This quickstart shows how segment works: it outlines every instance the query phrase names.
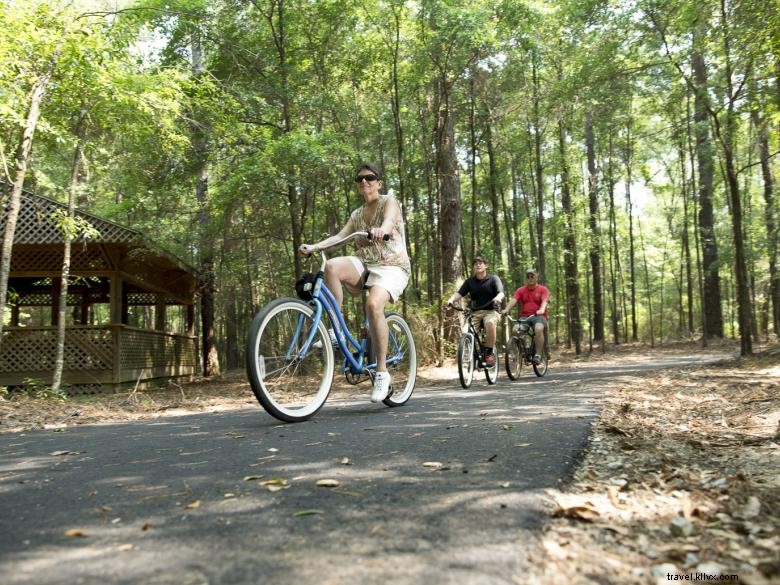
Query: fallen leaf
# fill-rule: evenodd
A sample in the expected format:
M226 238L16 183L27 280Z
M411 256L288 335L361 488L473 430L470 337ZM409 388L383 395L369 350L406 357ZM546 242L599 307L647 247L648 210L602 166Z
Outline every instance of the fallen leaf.
M69 537L85 537L89 536L89 534L79 529L69 529L64 532L64 536Z
M615 508L622 509L628 509L629 507L628 505L621 501L618 494L619 488L615 486L608 486L608 496L611 502Z
M328 487L330 488L337 487L341 484L338 480L334 479L325 479L321 479L316 482L317 487Z
M186 509L195 509L199 508L201 504L201 500L196 500L192 502L184 505L183 508Z
M146 531L154 527L152 524L148 523L144 523L142 526L142 531Z
M345 457L344 457L340 460L340 464L345 465L351 465L349 458Z
M282 478L275 478L269 480L261 481L260 484L266 487L268 491L275 492L290 488L290 486L287 480Z
M124 552L132 550L135 546L133 544L127 543L128 544L124 544L117 546L115 550L119 552Z
M443 463L436 461L426 461L428 462L423 462L423 467L433 468L434 469L439 469L443 467Z
M62 456L72 454L79 454L79 452L70 451L66 450L63 450L59 451L55 451L49 454L52 456Z
M503 488L507 488L510 487L510 482L506 481L505 482L501 482L499 485L499 487Z
M250 481L259 480L263 478L265 476L261 475L248 475L250 476L246 476L242 479L245 481Z
M314 515L323 514L323 511L318 509L306 509L297 511L292 514L293 517L298 517Z
M271 479L260 482L260 484L265 486L270 485L285 485L287 484L287 480L283 478L273 478L275 479Z
M576 497L562 497L556 498L555 502L556 506L552 514L554 517L564 517L589 521L593 521L601 515L591 501Z

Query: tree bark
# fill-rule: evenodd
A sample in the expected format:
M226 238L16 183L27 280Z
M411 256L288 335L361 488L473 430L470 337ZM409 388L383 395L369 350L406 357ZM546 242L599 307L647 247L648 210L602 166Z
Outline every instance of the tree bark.
M699 224L702 252L702 270L704 274L704 294L702 299L704 316L703 333L707 338L722 338L724 333L721 303L721 285L718 271L719 259L717 243L715 237L713 205L713 154L709 133L707 103L707 70L703 55L700 50L694 50L692 61L696 90L694 102L694 113L697 163L699 180Z
M559 119L559 149L561 169L561 201L564 224L564 266L567 308L569 312L569 328L572 340L575 346L575 355L581 355L581 326L579 308L579 288L575 231L574 224L574 211L570 188L570 181L566 148L566 133L563 121Z
M442 283L446 286L450 286L463 275L463 263L461 241L461 196L458 176L454 129L450 100L450 85L442 74L436 81L437 108L436 113L436 169L438 190L441 203L441 239Z
M595 140L592 123L592 113L587 111L585 121L585 134L587 155L588 177L589 213L590 245L589 255L591 267L593 288L593 341L600 342L604 340L604 309L601 272L601 260L598 199L598 182L595 158Z
M538 75L536 56L533 56L532 63L534 134L534 161L536 193L536 232L538 259L536 267L540 282L546 282L546 267L544 229L544 170L542 160L542 122L540 116L540 85Z
M61 385L64 366L64 356L66 329L65 319L67 308L67 296L71 258L71 246L74 235L72 231L72 226L66 225L63 234L64 243L57 318L57 331L55 360L52 378L52 389L55 393L59 391ZM83 144L85 131L84 122L86 111L80 113L76 131L77 141L72 162L70 186L68 191L67 222L72 222L75 217L75 202L79 185L80 165L83 154Z
M209 146L208 125L198 113L193 114L192 136L195 163L196 199L198 203L198 224L199 228L200 262L201 322L203 373L205 377L220 374L220 367L214 326L215 312L215 299L214 246L210 233L211 218L208 209L208 199L209 163L208 156ZM197 33L193 33L191 44L193 77L197 80L203 75L203 60L202 47Z
M3 237L3 244L0 253L0 349L2 342L3 320L6 305L13 243L21 204L21 199L27 167L37 124L40 114L40 108L46 92L46 88L52 76L59 57L59 50L57 50L49 64L48 68L35 83L31 89L29 106L27 116L15 157L15 174L9 202Z

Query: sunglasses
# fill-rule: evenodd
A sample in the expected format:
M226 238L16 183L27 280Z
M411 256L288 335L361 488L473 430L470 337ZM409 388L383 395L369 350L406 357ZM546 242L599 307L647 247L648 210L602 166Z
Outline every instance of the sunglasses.
M535 274L528 274L527 273L526 278L536 278L537 275Z
M358 183L362 182L364 180L368 182L373 182L379 180L379 177L373 174L367 174L363 175L357 175L355 178L355 182Z

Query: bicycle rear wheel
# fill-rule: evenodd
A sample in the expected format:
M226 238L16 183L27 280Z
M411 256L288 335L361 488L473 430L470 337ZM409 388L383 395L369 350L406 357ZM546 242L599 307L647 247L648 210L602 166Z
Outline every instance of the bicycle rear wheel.
M387 366L392 378L391 384L392 394L382 402L388 406L400 406L407 402L411 396L415 387L417 362L415 342L409 326L402 316L396 313L387 313L386 318L389 335L387 351Z
M475 349L475 337L470 333L465 333L461 338L459 345L457 357L460 382L464 389L468 389L473 381L475 366L475 361L474 357Z
M313 307L300 300L289 298L280 298L266 305L256 316L252 322L247 340L247 374L255 396L268 413L285 422L303 421L314 415L323 405L330 391L334 373L334 359L333 350L325 325L321 320L315 324ZM312 343L304 356L301 351L313 327L316 327Z

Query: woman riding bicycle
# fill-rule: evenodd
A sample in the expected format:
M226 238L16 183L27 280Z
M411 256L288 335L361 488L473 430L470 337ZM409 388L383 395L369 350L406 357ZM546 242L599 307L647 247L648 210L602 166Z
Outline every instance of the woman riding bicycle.
M394 197L380 192L383 186L381 170L373 164L365 163L358 168L355 178L358 191L363 198L364 204L352 212L348 221L339 233L315 244L302 244L300 252L307 256L356 231L368 231L372 239L357 239L357 255L332 258L327 261L324 276L325 282L341 309L343 299L342 284L353 295L359 295L364 288L370 289L365 307L368 320L372 346L376 354L377 366L371 398L371 402L381 402L387 397L392 379L386 367L388 331L384 310L387 303L396 301L407 286L411 270L410 262L406 247L405 230L400 205ZM331 340L336 337L331 331Z
M464 282L458 291L451 296L446 302L446 306L451 306L467 295L471 297L471 305L474 310L471 317L474 327L479 330L480 325L484 326L485 332L485 352L484 361L488 367L493 367L495 363L494 349L496 341L496 333L499 320L499 311L501 302L504 298L504 288L499 276L487 273L487 260L481 256L476 256L473 261L473 275Z

